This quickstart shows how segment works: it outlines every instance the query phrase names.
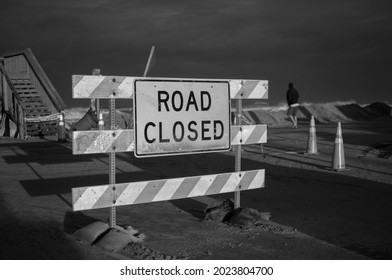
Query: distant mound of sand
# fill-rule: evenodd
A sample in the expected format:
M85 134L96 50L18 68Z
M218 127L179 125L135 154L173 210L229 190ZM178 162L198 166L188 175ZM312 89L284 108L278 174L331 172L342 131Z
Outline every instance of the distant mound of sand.
M299 121L309 121L312 115L313 115L316 121L320 123L341 122L348 122L366 120L384 116L389 116L391 113L391 107L385 103L377 102L365 106L361 106L355 103L335 102L331 103L304 103L299 107L298 116ZM267 124L272 127L287 126L291 124L287 116L287 106L278 106L274 107L268 106L256 108L253 106L243 108L243 114L245 118L251 122L259 124L262 123ZM234 110L232 107L232 116L234 119Z
M377 102L367 105L361 106L352 101L349 102L315 103L304 103L299 107L298 116L299 121L309 121L312 115L313 115L317 123L346 122L369 120L375 118L391 115L391 108L387 103ZM263 103L257 103L243 102L243 115L246 122L258 124L266 124L271 127L289 126L290 122L287 116L287 105L269 106ZM116 126L119 128L133 128L133 122L132 109L118 109L116 112ZM73 108L65 111L67 125L70 126L82 118L89 108ZM105 125L105 129L109 129L110 120L108 110L102 110ZM232 120L234 120L235 108L232 103Z

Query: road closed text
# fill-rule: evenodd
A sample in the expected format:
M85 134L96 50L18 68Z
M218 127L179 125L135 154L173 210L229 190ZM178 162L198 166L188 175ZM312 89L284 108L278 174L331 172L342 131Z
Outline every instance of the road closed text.
M136 82L135 103L136 155L141 156L186 153L219 150L226 150L230 148L230 105L228 83L218 82L150 81L142 80Z
M171 141L178 142L182 142L185 137L191 141L202 140L200 141L218 140L222 138L224 134L224 128L222 120L203 120L198 123L196 120L192 120L187 123L180 121L175 122L172 127L164 127L164 122L160 121L157 124L153 122L149 122L145 125L144 132L144 138L149 143L154 143L155 141L159 141L159 143L168 143ZM184 102L184 94L177 90L170 94L165 91L158 91L158 112L170 112L174 113L183 111L188 112L197 111L208 111L211 107L211 97L210 92L204 91L196 92L196 96L193 91L189 91L189 97ZM158 129L158 139L149 135L149 131L154 129ZM153 134L157 135L155 130Z

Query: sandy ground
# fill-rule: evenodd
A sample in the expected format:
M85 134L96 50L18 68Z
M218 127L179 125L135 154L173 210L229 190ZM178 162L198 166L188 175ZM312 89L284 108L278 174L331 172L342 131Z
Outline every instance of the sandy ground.
M229 259L392 259L392 159L385 158L384 148L392 143L392 117L385 117L377 119L359 122L343 123L343 133L346 162L349 171L341 172L330 171L333 146L336 130L336 124L316 124L319 155L304 156L309 127L307 123L300 123L299 129L283 128L268 128L268 143L264 145L264 155L259 145L243 146L242 170L262 168L266 169L266 188L241 193L241 207L272 213L271 222L268 227L257 227L248 231L220 223L203 221L203 214L207 205L217 199L234 197L232 193L228 194L117 207L117 223L121 225L131 225L147 236L142 244L129 246L123 251L112 253L76 240L72 234L78 229L94 221L108 221L109 209L72 212L70 188L108 183L108 155L72 155L70 143L60 144L53 138L22 141L0 137L0 259L137 259L152 258ZM117 158L117 182L127 182L221 173L234 171L234 152L142 159L136 159L132 153L118 153Z

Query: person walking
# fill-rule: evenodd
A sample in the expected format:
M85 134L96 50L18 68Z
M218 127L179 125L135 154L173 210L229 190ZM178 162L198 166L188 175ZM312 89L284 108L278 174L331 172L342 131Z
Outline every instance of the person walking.
M290 119L293 124L293 128L297 128L297 112L299 108L299 104L298 102L299 98L299 94L297 90L294 87L293 81L288 84L289 88L286 94L287 103L289 107L287 113Z

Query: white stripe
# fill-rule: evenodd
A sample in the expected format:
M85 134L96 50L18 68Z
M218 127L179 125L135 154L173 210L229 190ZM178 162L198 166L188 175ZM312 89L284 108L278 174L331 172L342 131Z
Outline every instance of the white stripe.
M90 95L99 85L105 78L105 76L84 76L75 86L73 89L73 96L74 98L91 96Z
M156 201L169 200L177 190L184 180L184 178L178 178L174 179L171 179L165 182L165 183L160 190L152 200L152 201Z
M254 87L252 91L248 96L248 98L259 98L263 96L263 93L264 89L261 85L261 82L258 82L255 87ZM253 84L256 82L252 81Z
M242 139L242 136L240 131L238 129L238 132L235 136L231 143L233 145L239 145L240 143L240 139Z
M235 97L237 94L241 89L243 85L242 84L242 80L231 80L229 81L230 89L230 94L231 98Z
M145 188L149 182L145 181L146 182L133 183L129 183L125 190L119 196L116 201L116 205L126 205L134 203L134 202Z
M253 189L263 187L265 182L265 170L259 170L256 175L255 177L249 186L248 189Z
M104 186L100 186L88 187L85 192L81 195L75 203L74 205L74 209L82 210L85 209L92 209L96 203L104 193L107 190L108 186L106 185Z
M120 85L118 86L116 91L118 95L123 96L125 96L129 98L132 98L133 94L133 88L134 78L132 77L126 77Z
M253 131L255 130L256 126L257 125L249 125L245 126L242 126L242 144L245 144Z
M230 177L224 186L221 190L220 193L231 192L235 190L238 185L240 181L240 177L239 176L240 172L235 172L230 175Z
M130 142L130 144L126 149L126 151L134 151L134 150L135 145L133 141L131 144Z
M207 176L202 176L195 186L189 194L188 197L199 196L205 195L212 183L215 179L218 176L216 175L205 175Z
M108 132L103 132L105 133L100 132L97 137L86 150L85 153L89 153L98 150L102 151L106 151L110 148L120 135L121 131L112 131ZM113 138L112 133L116 133L114 137Z

